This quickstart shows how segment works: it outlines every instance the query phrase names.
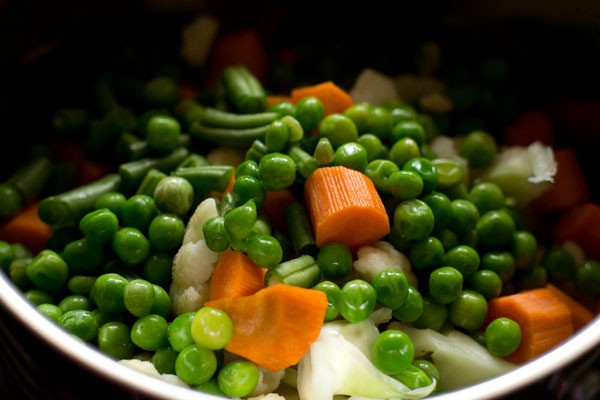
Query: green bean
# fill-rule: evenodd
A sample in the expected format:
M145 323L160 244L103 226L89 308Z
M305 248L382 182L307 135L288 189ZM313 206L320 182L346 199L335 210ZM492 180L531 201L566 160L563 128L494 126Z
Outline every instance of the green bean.
M320 278L320 270L314 258L309 255L303 255L293 259L284 262L268 270L264 280L268 286L282 283L290 285L308 288L312 287L318 283Z
M307 178L313 172L318 168L318 164L314 157L305 151L298 145L293 145L288 151L288 155L293 159L296 164L296 169L302 177Z
M198 121L197 121L190 127L190 134L199 139L219 145L231 147L243 148L248 147L256 140L264 140L265 136L270 124L247 128L228 128L207 126Z
M198 120L204 125L211 127L215 127L237 129L250 128L262 126L269 124L276 120L278 116L275 112L261 112L246 114L242 114L224 111L211 107L205 107Z
M148 171L134 194L143 194L149 196L153 196L155 190L157 185L164 178L168 175L157 169L153 168Z
M251 144L246 152L245 159L249 161L253 161L258 163L263 156L270 152L269 150L264 142L259 139L255 139Z
M7 183L0 183L0 220L7 220L12 218L17 215L24 205L24 199L20 192L14 185Z
M21 166L7 179L7 183L13 185L22 195L25 203L30 202L37 198L48 182L52 174L54 163L46 156L38 156Z
M77 222L87 213L94 209L96 201L103 195L110 192L117 192L121 190L122 181L119 174L109 174L99 179L84 186L81 186L64 193L48 197L42 200L39 205L38 212L41 219L48 224L53 225L57 225Z
M265 111L267 108L266 94L261 84L245 65L234 65L225 68L221 73L221 81L225 89L227 98L234 107L243 114L247 114Z
M332 145L328 138L320 138L314 151L313 156L317 162L317 164L321 166L328 165L332 163L334 159L335 153Z
M308 214L306 208L301 203L294 202L285 207L285 217L290 239L297 254L304 254L315 255L317 250L316 243Z
M189 154L189 150L180 146L168 155L160 158L146 158L121 164L119 167L119 175L123 182L123 188L130 191L133 191L138 188L146 175L151 169L157 169L168 174L178 166Z
M212 192L223 192L229 184L234 173L234 168L230 166L206 165L208 166L203 166L179 168L172 172L173 175L187 180L192 186L196 201L207 196Z

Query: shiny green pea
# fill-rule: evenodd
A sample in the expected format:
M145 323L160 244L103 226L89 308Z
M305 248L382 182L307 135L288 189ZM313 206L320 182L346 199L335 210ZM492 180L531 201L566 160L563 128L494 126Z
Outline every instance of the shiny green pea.
M511 246L511 252L513 256L516 268L521 270L532 266L537 256L538 245L536 237L531 232L524 230L517 230L513 236Z
M398 166L393 162L389 160L381 159L376 159L369 162L365 168L364 172L373 182L377 190L381 192L389 192L389 179L394 173L399 171Z
M109 356L118 360L132 358L134 350L134 345L130 337L130 327L125 323L118 321L110 321L100 326L97 340L100 351Z
M505 202L505 198L502 190L495 182L478 182L469 190L469 197L476 206L481 214L491 210L496 210L502 208Z
M171 299L168 292L162 287L153 283L154 294L154 301L150 310L150 314L155 314L161 316L166 319L170 316L172 310L172 306Z
M98 269L102 264L104 260L104 248L97 242L93 241L86 237L68 243L63 250L62 257L69 267L69 270L74 273L89 273Z
M424 359L417 359L413 361L412 365L424 371L429 377L433 381L435 380L436 384L434 392L436 392L440 386L441 376L439 370L435 364L431 361Z
M233 188L233 192L238 196L238 204L243 204L249 200L253 200L259 209L265 201L267 192L265 187L261 180L256 177L249 175L241 175L236 178Z
M392 375L392 377L404 384L406 386L413 390L431 385L432 381L430 376L426 372L419 368L411 364L401 371L397 373Z
M480 328L483 324L487 315L488 307L487 301L483 295L473 290L465 289L459 295L448 307L448 320L455 326L470 331L475 331Z
M359 134L363 134L368 131L369 127L370 117L369 108L369 104L365 103L356 103L344 110L344 115L352 120L358 130Z
M36 308L39 312L54 321L58 323L62 314L63 314L61 309L56 305L49 303L40 303Z
M127 198L123 193L117 192L109 192L102 195L98 198L94 204L94 209L100 209L104 208L109 210L118 217L119 220L121 220L122 216L121 212L123 204L126 202Z
M392 375L399 373L408 367L412 363L414 356L414 346L409 336L401 330L395 329L389 329L380 333L372 344L371 351L372 361L375 366L384 373Z
M23 294L25 298L36 306L41 304L48 303L53 303L53 297L48 293L42 290L36 289L30 289Z
M224 217L224 228L231 243L233 244L245 240L251 233L257 218L257 208L254 200L250 200L245 203L230 210Z
M63 298L58 304L58 306L61 310L63 314L69 311L76 310L91 310L91 303L88 297L83 295L73 294L74 295L69 295Z
M249 257L254 263L267 268L273 268L279 264L283 257L283 249L280 243L274 236L257 232L255 232L248 237L247 244L248 244L247 253Z
M396 123L393 127L391 131L391 140L393 143L403 138L407 137L411 138L416 141L419 146L423 145L425 141L425 132L421 124L414 120L404 120Z
M465 199L455 199L451 201L451 209L452 211L450 220L448 222L448 228L460 234L467 232L475 228L480 217L477 207L471 202Z
M89 295L91 289L95 282L96 278L95 276L74 275L68 280L67 284L67 288L71 294Z
M511 354L520 346L522 335L520 325L512 319L504 317L499 317L492 321L486 328L484 332L485 338L485 343L488 350L493 354L499 357L505 357Z
M491 251L484 253L481 257L481 269L490 270L496 272L503 282L507 282L514 276L515 270L515 263L512 254L506 251Z
M392 118L392 123L393 127L402 121L407 121L416 120L418 116L417 111L410 105L403 104L401 105L397 105L393 107L390 111Z
M412 267L416 270L422 270L439 266L444 261L445 251L443 243L436 236L429 236L425 238L415 241L413 245L411 246L408 254Z
M152 356L150 360L156 369L160 374L175 374L175 364L178 353L171 348L167 347L166 348L158 349Z
M324 276L329 279L344 278L352 269L353 258L349 248L345 244L338 242L328 242L320 248L317 254L316 261Z
M343 114L337 113L333 113L323 118L319 124L319 132L320 136L329 139L334 149L335 149L345 143L354 142L358 139L358 129L352 120Z
M480 130L474 130L465 135L465 136L459 147L459 154L467 160L469 166L473 168L478 168L487 166L491 164L495 157L497 152L497 147L496 142L493 136L487 132Z
M149 255L150 249L150 242L146 237L139 229L132 227L123 227L116 232L112 239L112 249L120 260L127 265L137 265L143 263Z
M140 317L149 314L155 299L155 294L154 289L151 283L142 279L135 279L127 283L125 287L123 296L125 307L133 316Z
M393 310L393 317L398 320L402 322L408 322L408 323L416 321L421 315L423 313L424 305L422 296L418 290L418 289L409 285L406 299L403 304Z
M408 200L418 198L424 187L424 182L420 175L413 171L398 170L390 175L387 181L387 186L388 190L392 196L401 200Z
M338 300L338 308L343 318L350 322L359 322L366 319L371 314L375 307L376 303L376 293L374 288L366 281L359 279L355 279L347 282L342 286Z
M417 240L425 238L430 235L434 227L434 216L430 207L424 201L417 199L413 199L404 201L398 205L394 211L393 219L395 227L398 231L400 235L410 240Z
M141 231L145 231L154 217L158 214L158 210L152 197L144 194L135 194L127 199L122 205L120 210L121 216L121 225L124 227L131 227L139 229Z
M276 113L281 117L288 115L289 116L293 116L295 113L295 105L292 103L288 101L278 101L270 107L270 111Z
M178 215L169 213L161 213L152 220L148 229L148 239L152 247L160 251L168 251L178 249L182 243L185 231L185 224L181 218Z
M290 140L290 132L288 128L284 123L279 120L275 120L269 124L264 137L265 144L270 151L278 152L283 151L286 147Z
M164 287L168 287L172 278L173 255L168 252L154 252L145 260L142 275L143 278L152 283Z
M395 309L404 304L408 296L408 291L409 285L406 276L401 270L395 269L385 269L378 272L372 279L371 284L375 290L378 303L385 307L392 309Z
M89 341L97 337L99 328L97 320L91 311L87 310L72 310L63 313L59 319L59 324L72 334L84 341Z
M370 162L374 160L379 157L382 151L382 143L381 139L377 136L373 134L369 133L365 133L358 136L357 143L364 147L367 153L367 160Z
M192 185L187 179L177 176L168 176L159 181L154 191L153 198L157 209L164 213L170 213L182 217L191 209L194 202L194 190Z
M457 299L463 287L463 277L460 271L452 267L445 266L437 268L430 273L428 283L428 287L429 295L437 302L441 304L448 304Z
M435 230L439 232L446 228L452 216L452 206L451 201L447 195L438 191L434 191L420 198L432 209L435 221L434 226Z
M386 107L378 105L370 105L368 109L369 113L369 118L368 131L376 135L381 138L389 138L392 127L392 116L390 112Z
M99 309L109 314L116 314L126 310L124 302L124 291L128 281L127 279L120 275L115 273L108 273L99 276L92 287L90 295Z
M447 251L444 260L444 264L452 267L458 270L463 276L466 279L479 268L481 261L479 254L473 247L466 245L459 245L452 248Z
M546 270L550 278L555 281L567 281L575 278L576 272L576 264L574 256L569 252L563 248L558 246L556 246L547 250L543 255L541 259L541 264Z
M327 297L328 304L324 319L326 321L330 321L334 320L338 317L339 313L338 305L338 301L341 290L339 286L334 282L325 280L320 282L312 288L315 290L323 291Z
M182 349L176 358L175 367L176 374L181 380L190 385L201 385L208 381L215 373L217 369L217 360L214 351L197 344L191 344Z
M363 172L366 168L368 164L367 151L363 146L356 142L349 142L339 145L335 151L333 163L335 165L342 166L359 171Z
M497 297L501 294L503 284L501 278L496 272L491 270L481 269L471 274L468 280L468 287L482 294L487 300Z
M402 165L402 170L415 172L422 178L424 186L423 187L423 194L431 193L438 185L438 174L435 166L432 161L424 157L416 157L409 160Z
M405 137L395 142L392 146L389 151L389 159L400 167L410 160L416 158L421 157L421 152L418 144L413 138Z
M175 317L169 326L168 333L169 344L174 350L179 352L189 345L195 343L191 331L192 322L196 314L196 311L189 311Z
M481 215L480 219L476 222L476 227L478 242L481 246L486 246L489 248L500 248L510 244L512 241L516 228L514 221L510 215L503 210L490 210Z
M264 186L267 191L275 191L284 189L289 187L296 181L296 165L293 159L289 156L283 153L273 152L274 153L269 153L260 158L259 165L259 170L260 178Z
M168 345L168 324L164 317L154 314L149 314L138 319L133 323L130 336L133 343L140 348L147 351L155 351Z
M446 158L434 158L432 163L437 173L438 179L437 187L441 190L446 190L454 187L464 182L465 174L465 168L463 164L457 160Z
M191 330L191 334L194 342L207 348L213 350L223 349L231 340L233 336L233 322L227 313L219 309L205 306L200 308L195 314L190 326Z
M260 376L258 367L252 362L245 360L234 360L225 364L218 373L218 381L219 387L224 394L231 398L240 398L247 397L256 388Z
M26 275L29 279L38 289L50 291L61 289L66 283L68 278L69 270L67 263L54 251L46 249L37 254L31 261L25 264L25 268Z
M111 239L118 229L119 225L119 221L117 216L114 212L107 208L101 208L90 212L81 219L79 223L79 227L82 233L93 242L104 243Z
M311 132L318 127L319 123L323 117L324 113L324 105L320 99L314 96L308 96L299 100L296 105L294 116L300 124L305 132Z
M241 176L246 175L252 176L259 179L259 166L257 162L252 160L245 160L236 167L235 174L236 179Z
M448 318L448 307L435 301L430 296L423 296L422 301L422 313L413 323L414 326L419 329L431 329L439 332L445 325Z

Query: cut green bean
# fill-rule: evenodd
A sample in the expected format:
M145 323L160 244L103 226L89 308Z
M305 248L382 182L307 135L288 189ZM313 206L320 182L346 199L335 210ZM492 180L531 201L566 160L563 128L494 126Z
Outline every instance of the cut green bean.
M190 128L190 134L200 139L219 145L241 148L242 147L247 147L252 144L255 140L261 140L263 139L270 124L247 128L234 128L214 127L208 126L197 120Z
M158 184L163 178L167 177L167 175L161 171L153 168L154 169L149 170L138 188L135 193L138 194L143 194L149 196L153 196L155 190Z
M269 124L275 120L279 116L273 112L260 112L248 114L242 114L224 111L211 107L205 107L201 115L199 121L206 126L228 128L249 128L261 126Z
M297 254L304 254L315 255L317 251L316 242L310 222L308 214L305 207L299 203L290 203L285 209L285 216L290 238L294 248Z
M42 191L52 175L53 164L49 157L43 156L39 156L23 165L14 172L9 178L7 182L13 185L21 194L26 202L29 202L35 199Z
M305 178L307 178L313 172L318 168L318 164L315 158L305 151L299 146L295 145L289 149L288 154L295 162L297 171Z
M141 183L148 172L152 169L156 169L165 173L169 173L177 167L189 154L189 150L185 148L180 147L167 156L159 158L144 158L139 160L121 164L119 167L119 174L123 182L123 189L130 190L135 190Z
M265 276L265 282L267 286L284 283L285 284L307 288L310 288L316 285L319 281L321 276L319 267L313 257L309 255L303 255L294 259L286 261L273 268L269 269Z
M239 111L245 114L265 111L268 105L265 91L261 84L245 65L232 65L224 69L221 74L221 80L225 89L228 101Z

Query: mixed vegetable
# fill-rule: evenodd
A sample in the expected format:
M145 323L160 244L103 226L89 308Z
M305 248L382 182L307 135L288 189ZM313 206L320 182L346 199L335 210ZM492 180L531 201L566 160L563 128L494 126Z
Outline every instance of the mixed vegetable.
M595 318L600 292L600 264L593 221L600 220L600 207L589 199L586 182L572 148L553 148L536 115L526 114L508 129L504 142L484 129L474 128L460 134L443 133L441 122L459 102L438 85L433 93L409 95L391 78L368 68L346 90L332 81L299 86L286 93L269 93L259 75L243 64L223 65L210 92L184 91L172 76L160 75L141 83L128 77L101 77L95 87L97 109L73 108L57 110L52 121L58 137L41 147L0 186L0 262L3 270L38 310L78 338L96 345L102 353L147 373L204 392L235 398L327 400L339 394L356 399L415 399L473 384L503 373L552 349ZM556 221L553 234L540 237L532 209Z

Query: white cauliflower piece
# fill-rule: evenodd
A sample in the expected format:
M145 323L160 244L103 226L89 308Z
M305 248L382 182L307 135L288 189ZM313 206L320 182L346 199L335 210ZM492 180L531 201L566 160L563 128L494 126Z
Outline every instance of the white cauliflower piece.
M286 400L286 398L279 394L275 393L270 393L266 394L262 394L258 396L254 397L249 397L248 400Z
M278 371L271 371L261 367L259 367L259 379L256 387L249 396L254 397L263 395L267 395L273 392L278 388L285 373L285 369Z
M195 67L199 67L204 65L209 55L214 41L217 35L219 27L218 19L209 15L199 15L188 24L183 27L181 31L181 43L180 53L183 60L188 64Z
M172 277L173 281L182 288L189 287L198 287L209 280L219 257L218 253L214 252L208 248L204 240L199 241L182 245L174 257L173 262Z
M449 136L443 135L438 135L434 138L433 138L430 144L431 150L435 152L438 156L438 157L454 159L460 159L458 148L458 144L456 139Z
M384 103L384 102L398 97L394 80L386 75L371 68L365 68L359 75L349 93L356 102L365 102L370 104L379 105Z
M145 374L182 387L188 387L188 385L175 375L171 374L160 374L152 363L151 361L142 360L133 358L134 359L130 359L118 360L119 363L137 371Z
M387 269L397 269L402 271L405 275L409 284L416 287L417 285L417 277L412 273L410 260L402 253L397 250L388 242L383 241L379 241L370 246L364 246L359 249L357 253L358 258L353 262L353 266L360 278L370 283L374 276L381 271Z
M241 148L237 148L221 146L218 146L213 149L207 154L207 159L211 165L237 166L238 165L245 160L245 149Z
M200 203L195 209L186 226L185 232L182 244L193 243L204 239L203 226L206 221L211 218L218 215L217 204L215 198L207 198Z
M205 302L209 300L209 289L207 283L201 284L198 288L192 287L181 287L173 281L169 289L169 293L172 303L172 310L175 316L191 311L195 311L202 307Z

